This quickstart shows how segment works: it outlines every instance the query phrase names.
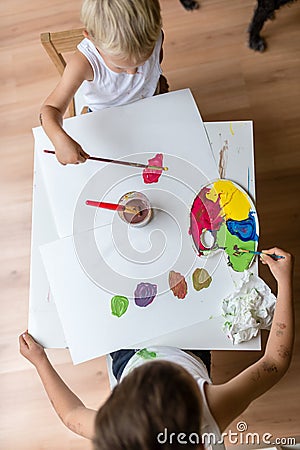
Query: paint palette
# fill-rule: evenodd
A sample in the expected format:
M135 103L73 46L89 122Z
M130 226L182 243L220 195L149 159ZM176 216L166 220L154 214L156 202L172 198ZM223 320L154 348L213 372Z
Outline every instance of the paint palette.
M193 202L190 213L190 233L199 256L208 256L219 250L224 250L228 257L228 265L237 272L241 272L249 268L255 256L249 253L237 253L236 247L247 250L255 251L258 245L259 227L256 209L248 194L239 186L235 183L229 180L223 179L219 179L209 183L202 188Z

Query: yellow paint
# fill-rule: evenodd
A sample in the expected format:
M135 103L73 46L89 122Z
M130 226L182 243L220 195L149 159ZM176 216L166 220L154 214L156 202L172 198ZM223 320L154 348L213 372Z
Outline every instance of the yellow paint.
M208 193L207 191L206 198L216 203L218 199L224 216L225 216L226 220L230 219L239 221L244 220L248 218L251 207L246 195L237 188L231 181L227 180L217 180L213 185L213 186Z
M230 123L230 131L232 135L233 137L234 135L235 134L233 130L232 123Z

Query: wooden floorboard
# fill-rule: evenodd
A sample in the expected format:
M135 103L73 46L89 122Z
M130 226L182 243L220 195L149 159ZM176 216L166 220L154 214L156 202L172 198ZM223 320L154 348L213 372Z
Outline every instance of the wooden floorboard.
M261 247L277 244L297 254L295 287L297 310L296 324L299 331L299 267L300 241L299 237L300 151L300 82L300 2L296 3L277 12L275 21L268 21L263 30L269 49L262 55L247 49L247 28L255 6L255 0L201 0L200 10L192 12L185 11L177 0L161 0L165 35L165 56L163 67L172 90L191 88L204 121L254 120L257 204L261 231ZM0 5L1 28L0 33L1 77L0 91L1 97L0 115L1 133L0 195L1 225L0 279L2 312L1 317L1 363L0 386L1 401L0 448L7 450L32 450L43 449L78 450L91 448L90 444L65 429L51 408L33 368L18 353L17 336L27 327L29 280L33 154L32 127L37 126L39 106L58 80L58 75L39 42L39 33L80 27L79 15L81 0L72 0L43 2L36 0L11 0ZM299 371L300 367L299 340L297 335L292 367L282 381L249 407L240 418L248 423L249 431L285 436L299 434L300 412ZM109 392L104 359L98 359L73 368L67 350L51 350L51 359L65 379L90 407L97 407ZM255 352L213 352L213 377L215 382L223 382L260 356ZM274 289L274 282L264 269L261 273Z

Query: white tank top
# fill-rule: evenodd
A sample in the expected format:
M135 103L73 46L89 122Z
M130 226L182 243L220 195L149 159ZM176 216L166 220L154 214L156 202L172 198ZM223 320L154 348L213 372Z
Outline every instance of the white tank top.
M92 67L95 78L91 81L83 81L83 93L85 97L86 103L92 111L100 110L109 107L127 104L153 95L156 89L159 78L162 72L159 61L162 39L162 32L149 59L143 65L138 67L137 73L133 74L121 73L117 73L108 68L99 52L95 46L90 40L86 38L81 41L77 48L87 59Z
M122 374L120 381L121 382L127 374L137 367L143 364L157 359L166 360L177 364L181 366L191 374L198 384L202 399L202 409L200 433L204 440L204 444L205 448L225 448L222 442L222 438L220 430L209 408L206 398L204 388L205 383L211 383L207 370L204 364L200 359L196 358L185 352L177 348L160 346L151 346L136 352L127 363Z

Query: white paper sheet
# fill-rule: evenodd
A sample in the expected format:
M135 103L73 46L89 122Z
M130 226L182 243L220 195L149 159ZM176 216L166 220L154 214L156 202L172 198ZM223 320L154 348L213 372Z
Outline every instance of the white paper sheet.
M218 178L218 173L203 124L197 107L189 89L185 89L158 96L145 99L122 107L112 108L71 118L64 121L64 128L90 155L115 159L121 158L127 160L136 162L147 163L147 159L140 160L142 152L153 155L159 153L177 156L199 167L208 180ZM57 228L60 237L70 236L73 232L73 214L78 196L90 178L99 170L103 169L104 163L88 161L84 164L63 166L58 163L55 156L43 153L43 149L54 149L41 127L33 129L35 140L35 150L38 155L52 211ZM129 166L126 173L128 177L137 172Z
M124 347L133 347L138 343L176 330L220 314L221 299L225 292L230 293L232 289L232 281L223 258L209 258L206 262L194 261L195 267L204 267L212 275L212 282L209 287L198 292L192 286L192 270L186 274L186 280L188 287L188 293L185 299L177 299L167 287L168 274L159 274L149 282L158 281L158 295L150 305L144 308L136 306L132 297L137 281L117 272L113 274L110 266L103 269L103 263L97 258L93 248L94 239L101 239L101 234L97 237L98 228L95 234L94 229L81 234L86 246L86 254L94 257L89 263L89 269L88 273L79 262L74 243L73 237L67 237L41 247L42 258L45 265L48 278L62 323L73 361L76 364ZM114 294L128 297L129 305L127 312L121 318L111 315L110 301ZM97 281L102 276L105 289L100 288ZM135 266L138 272L142 266L138 262ZM121 283L117 282L119 276ZM135 267L132 262L131 268ZM101 276L97 279L99 272Z

